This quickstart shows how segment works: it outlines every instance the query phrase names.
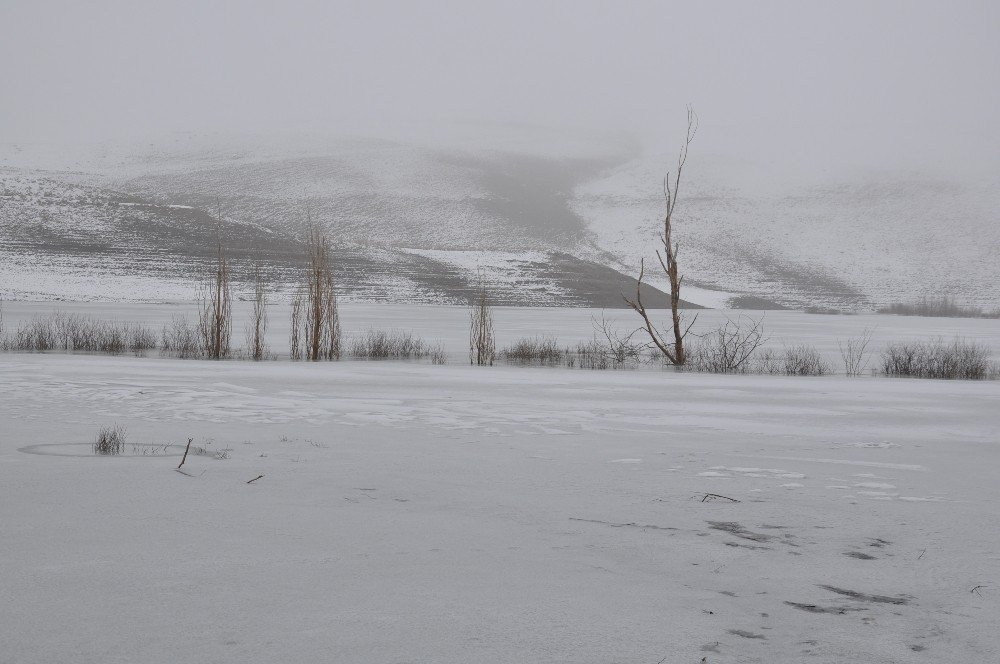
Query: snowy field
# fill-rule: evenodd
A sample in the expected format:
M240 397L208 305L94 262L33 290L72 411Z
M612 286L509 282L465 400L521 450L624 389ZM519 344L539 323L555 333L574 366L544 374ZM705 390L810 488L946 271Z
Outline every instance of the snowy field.
M403 362L251 363L54 354L0 354L0 479L4 533L0 541L0 662L329 662L858 663L1000 661L1000 532L995 525L1000 499L1000 383L872 378L723 376L661 372L466 366L461 360L468 314L461 308L348 304L343 309L346 332L398 326L444 344L455 359L447 366ZM959 335L989 344L1000 357L1000 321L766 314L771 343L813 343L830 356L838 341L875 327L875 346L896 339ZM547 334L568 342L591 335L589 310L501 309L495 313L500 346L524 335ZM61 308L160 325L186 306L66 305ZM89 448L98 428L117 422L129 429L124 456L95 458ZM6 328L53 305L4 304ZM283 308L274 307L272 342L281 350L287 324ZM185 475L174 471L188 437L208 453L187 458ZM704 312L706 330L727 314Z

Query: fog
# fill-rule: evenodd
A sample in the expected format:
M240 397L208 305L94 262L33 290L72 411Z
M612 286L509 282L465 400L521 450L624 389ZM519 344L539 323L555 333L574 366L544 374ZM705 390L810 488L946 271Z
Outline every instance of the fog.
M778 169L958 170L979 174L998 171L1000 99L1000 5L989 0L965 2L488 2L110 2L66 3L1 0L0 7L0 140L100 141L189 131L393 133L420 128L518 123L633 135L647 150L673 149L682 135L685 104L694 103L701 119L698 151Z

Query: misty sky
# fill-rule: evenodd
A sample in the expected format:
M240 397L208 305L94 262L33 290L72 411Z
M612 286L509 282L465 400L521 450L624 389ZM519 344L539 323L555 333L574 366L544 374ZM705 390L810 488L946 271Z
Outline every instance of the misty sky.
M516 122L634 132L650 149L673 149L683 131L685 103L694 103L703 122L698 148L747 159L907 168L935 162L997 172L1000 149L1000 3L990 0L959 2L469 2L301 2L121 1L59 2L0 0L0 140L90 140L182 130L286 131L304 129L342 133L405 122Z

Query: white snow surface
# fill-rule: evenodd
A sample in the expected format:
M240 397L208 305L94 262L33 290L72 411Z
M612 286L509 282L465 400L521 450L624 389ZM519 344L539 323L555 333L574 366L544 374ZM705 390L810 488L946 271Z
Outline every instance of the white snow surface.
M384 362L261 363L0 353L0 471L4 535L0 540L0 636L4 662L619 662L792 663L991 662L1000 660L998 581L1000 577L999 483L1000 382L727 376L650 371L597 371ZM345 311L379 326L387 319L442 338L466 310L438 307L394 309L356 304ZM564 334L584 319L561 321L545 310L499 310L506 327ZM88 454L98 428L116 422L129 429L125 456L100 458ZM786 314L785 330L796 329L842 333L863 319ZM174 471L187 438L211 454L187 457L187 476ZM132 454L132 445L174 445L163 454ZM967 330L997 347L994 327ZM142 312L121 307L121 318L137 319Z

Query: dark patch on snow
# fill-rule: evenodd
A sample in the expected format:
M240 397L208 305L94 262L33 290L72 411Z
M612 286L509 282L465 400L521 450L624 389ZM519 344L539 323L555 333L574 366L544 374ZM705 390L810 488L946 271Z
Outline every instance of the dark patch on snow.
M773 550L771 547L754 545L741 544L737 542L728 541L723 543L727 546L735 548L745 548L753 550Z
M851 557L856 559L865 560L875 560L876 557L863 552L855 551L844 552L845 556Z
M788 601L784 601L785 604L803 611L820 614L837 614L842 615L848 612L861 611L868 610L863 608L853 607L819 606L819 605Z
M910 597L906 596L894 597L883 595L874 595L828 585L819 584L819 587L834 593L849 597L858 601L898 605L905 605L909 603Z
M707 521L710 528L728 533L740 538L757 542L766 542L775 539L770 535L750 531L740 524L736 522Z

